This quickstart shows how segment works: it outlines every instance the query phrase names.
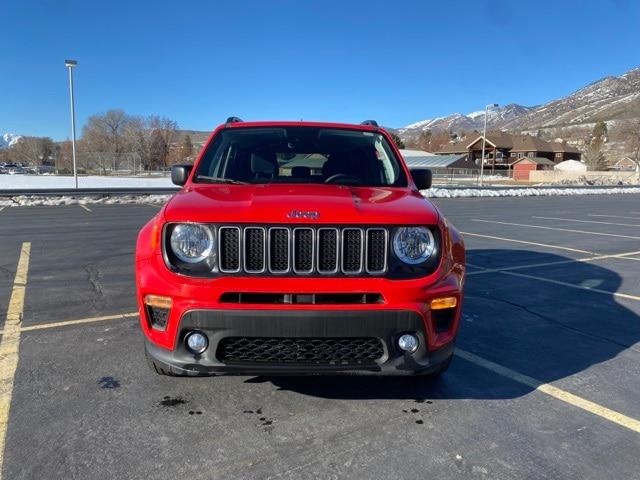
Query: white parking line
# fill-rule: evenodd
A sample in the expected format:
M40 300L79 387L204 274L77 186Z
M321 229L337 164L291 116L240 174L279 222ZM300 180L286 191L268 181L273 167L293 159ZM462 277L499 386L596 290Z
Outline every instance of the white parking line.
M552 227L537 225L533 225L516 223L495 221L490 220L472 219L472 221L477 222L496 224L516 226L529 228L546 229L546 230L561 231L593 235L621 238L640 240L640 236L623 235L579 230L568 229L556 227Z
M606 225L621 226L636 227L640 227L640 224L634 224L616 223L600 221L571 219L567 218L550 217L538 216L533 216L531 217L537 219L556 220L574 222L584 223L601 224Z
M534 242L514 239L474 233L468 232L459 232L463 235L502 241L538 246L547 248L587 254L597 255L597 253L590 251L555 245Z
M5 322L3 334L0 344L0 478L1 480L5 445L15 374L18 362L20 337L20 325L22 321L29 265L31 244L25 241L22 245Z
M633 255L639 255L640 251L617 254L603 255L578 259L571 259L548 262L533 264L529 264L489 269L478 265L471 264L467 262L467 265L476 268L483 269L479 271L467 272L467 275L473 275L491 273L501 272L524 269L558 265L580 262L589 262L607 259L620 259L638 261L638 258L627 258Z
M4 210L5 207L0 207L0 211Z
M633 217L616 215L612 215L594 214L588 214L588 216L593 217L597 217L614 218L618 218L636 220L640 220L640 217ZM633 213L635 212L630 212Z
M497 273L535 280L576 289L614 296L619 298L623 298L629 300L640 301L640 296L611 291L604 290L593 287L579 285L543 277L508 271L501 271Z
M92 212L92 210L85 206L86 205L80 204L79 205L80 207L89 212Z
M520 373L467 351L457 348L455 354L459 357L467 361L524 385L528 386L538 391L563 402L598 416L623 427L627 428L635 432L640 433L640 421L573 394L547 383L542 382L536 379Z

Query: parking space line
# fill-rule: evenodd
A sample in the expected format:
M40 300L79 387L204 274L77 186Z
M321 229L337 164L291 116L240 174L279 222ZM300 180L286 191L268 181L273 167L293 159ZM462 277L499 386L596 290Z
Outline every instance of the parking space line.
M616 223L600 221L574 219L553 217L535 216L531 217L536 219L557 220L584 223L602 224L605 225L622 226L635 227L640 227L640 224L632 224Z
M586 254L597 255L597 253L585 250L578 249L567 247L560 246L556 245L546 244L521 240L513 239L482 234L473 233L469 232L459 232L463 235L476 237L509 242L518 243L543 247L547 248L567 251Z
M508 267L502 267L490 269L477 265L467 263L468 266L472 266L481 269L481 271L467 272L467 275L471 275L491 273L502 272L516 270L549 266L581 262L588 262L609 259L623 259L637 261L637 258L626 258L632 255L636 255L640 254L640 251L639 251L616 254L602 255L577 259L571 259L533 264L520 265Z
M27 280L31 246L30 242L24 242L22 245L6 317L2 338L0 342L0 478L1 480L6 436L15 374L18 362L20 335L20 326L23 316L25 293Z
M138 312L133 312L129 313L119 314L114 315L91 317L80 319L55 322L48 323L23 327L19 331L25 332L69 326L83 324L114 320L121 320L136 317L138 317ZM4 334L4 331L0 330L0 334Z
M589 217L597 217L614 218L618 218L636 220L640 220L640 217L634 217L615 215L614 215L594 214L588 214ZM633 214L635 212L629 212Z
M611 291L604 290L593 287L584 286L538 276L508 271L499 271L497 273L535 280L576 289L584 290L613 296L629 300L640 301L640 296Z
M640 421L573 394L547 383L542 382L532 377L525 375L466 351L456 348L455 354L465 360L486 369L517 382L529 386L535 390L550 396L556 399L583 410L638 433L640 433Z
M0 211L4 210L5 207L0 207Z
M640 240L640 236L635 236L615 234L598 232L578 230L568 229L556 227L551 227L538 225L534 225L514 223L497 221L477 219L472 219L472 221L477 222L506 225L525 227L530 228L534 228L558 231L564 231L573 233L577 233L611 237L633 239Z
M92 212L92 210L87 207L86 206L82 204L78 204L80 207L89 212Z

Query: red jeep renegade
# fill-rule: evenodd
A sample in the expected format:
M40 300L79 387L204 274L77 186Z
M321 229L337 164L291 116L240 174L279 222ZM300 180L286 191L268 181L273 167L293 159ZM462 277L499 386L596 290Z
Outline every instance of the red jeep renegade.
M164 375L266 374L367 374L394 375L441 374L451 362L460 315L465 271L464 243L459 233L419 191L431 186L430 170L408 170L388 133L371 120L359 125L301 122L244 122L234 117L214 131L194 166L173 166L172 182L183 187L139 233L136 251L136 283L141 325L146 338L146 355L153 370Z

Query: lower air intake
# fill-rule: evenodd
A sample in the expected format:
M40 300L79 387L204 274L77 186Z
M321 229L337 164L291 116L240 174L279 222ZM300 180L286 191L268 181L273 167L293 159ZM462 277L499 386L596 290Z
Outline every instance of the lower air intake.
M377 360L381 359L384 354L383 344L379 339L370 337L312 338L250 337L228 337L221 340L218 347L217 356L219 360L225 363L303 364L336 366L355 365L375 365Z

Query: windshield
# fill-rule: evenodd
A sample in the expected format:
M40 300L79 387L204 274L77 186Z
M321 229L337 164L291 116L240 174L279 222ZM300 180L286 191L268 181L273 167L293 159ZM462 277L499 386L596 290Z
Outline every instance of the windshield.
M202 157L197 169L195 182L204 183L320 183L362 186L407 186L406 177L398 159L384 136L380 133L342 129L294 126L290 127L233 128L221 131Z

